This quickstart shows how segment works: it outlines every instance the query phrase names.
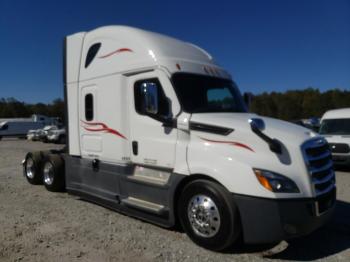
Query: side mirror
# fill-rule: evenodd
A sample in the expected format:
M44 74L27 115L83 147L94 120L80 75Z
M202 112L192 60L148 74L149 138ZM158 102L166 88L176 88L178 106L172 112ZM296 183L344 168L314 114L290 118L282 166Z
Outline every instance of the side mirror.
M265 124L263 120L259 118L252 118L248 120L249 124L250 124L252 129L255 130L263 131L265 128Z
M249 92L245 92L243 95L243 98L245 103L248 109L250 106L252 101L253 95L253 94Z
M268 144L271 151L275 153L280 154L282 153L282 146L280 142L277 139L271 138L262 132L265 128L265 124L263 120L259 118L252 118L248 120L248 121L251 127L251 130L258 136Z
M156 83L148 82L146 82L141 85L141 93L142 99L143 111L144 113L154 115L158 113L158 87Z

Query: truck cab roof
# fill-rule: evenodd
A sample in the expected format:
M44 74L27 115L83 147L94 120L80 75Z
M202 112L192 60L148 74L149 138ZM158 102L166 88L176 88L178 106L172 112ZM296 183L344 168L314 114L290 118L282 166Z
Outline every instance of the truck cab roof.
M135 71L140 71L158 67L164 67L172 74L178 72L187 72L214 76L224 78L230 78L230 75L222 68L215 63L211 55L199 47L195 45L160 34L126 26L104 26L88 32L82 32L71 35L65 39L69 42L70 50L67 50L67 83L82 81L102 76L119 72L131 73Z

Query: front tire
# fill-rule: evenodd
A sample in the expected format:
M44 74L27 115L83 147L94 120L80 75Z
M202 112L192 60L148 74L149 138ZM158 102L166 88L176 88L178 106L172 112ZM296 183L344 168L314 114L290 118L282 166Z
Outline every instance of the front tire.
M231 197L229 192L222 186L214 182L205 180L196 180L186 185L181 194L178 204L178 209L179 219L184 230L194 243L205 248L216 251L223 251L232 245L238 238L241 231L238 210Z
M48 154L44 163L43 168L43 181L44 185L48 191L57 192L61 192L65 191L65 183L64 166L64 162L60 155L56 154Z

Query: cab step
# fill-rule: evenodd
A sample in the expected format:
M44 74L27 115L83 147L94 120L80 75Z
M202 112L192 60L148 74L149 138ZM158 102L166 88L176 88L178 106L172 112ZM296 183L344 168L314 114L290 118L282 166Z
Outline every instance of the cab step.
M132 197L129 197L121 200L122 204L123 204L129 207L141 210L147 212L162 216L167 215L169 210L162 205L136 198Z

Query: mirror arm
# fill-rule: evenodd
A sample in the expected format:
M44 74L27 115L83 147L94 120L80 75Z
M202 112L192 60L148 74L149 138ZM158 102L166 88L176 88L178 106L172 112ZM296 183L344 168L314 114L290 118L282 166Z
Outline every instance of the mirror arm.
M177 128L177 119L175 118L170 118L164 117L162 120L163 123L162 126L165 127Z
M256 125L255 126L253 120L251 123L250 121L251 130L264 141L269 145L269 149L273 152L279 154L283 153L282 152L282 147L278 140L271 138L263 133Z

